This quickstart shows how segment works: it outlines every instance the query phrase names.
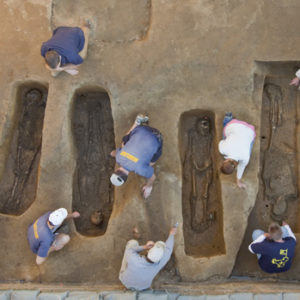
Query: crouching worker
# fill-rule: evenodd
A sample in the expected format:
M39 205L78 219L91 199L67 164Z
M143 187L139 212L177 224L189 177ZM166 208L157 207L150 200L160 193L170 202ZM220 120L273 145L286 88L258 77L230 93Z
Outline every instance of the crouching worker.
M120 166L112 175L110 179L115 186L120 186L127 180L129 172L133 171L137 174L147 178L146 184L143 188L143 195L145 199L149 197L151 193L153 184L156 178L153 167L154 163L158 160L162 153L163 141L162 134L156 129L146 125L142 125L148 122L148 117L143 115L137 115L135 122L127 134L127 135L123 137L122 147L111 152L111 156L116 157L116 161Z
M250 252L257 255L258 261L260 267L264 272L271 273L277 273L284 272L290 269L294 255L295 251L296 242L296 238L292 231L290 227L287 223L283 222L283 226L281 228L276 222L269 225L268 234L261 230L255 230L252 235L253 242L249 246L248 248Z
M126 288L141 291L150 288L154 278L165 265L166 265L170 258L173 250L174 242L174 235L176 234L177 228L173 226L169 233L169 236L166 242L159 241L155 243L152 241L148 241L146 245L140 246L137 240L129 240L126 246L121 268L119 275L120 280ZM141 251L146 251L145 255L140 255Z
M223 155L225 159L222 165L221 170L224 174L232 174L236 167L237 171L237 184L239 188L246 188L246 186L241 180L243 174L245 169L249 162L252 150L253 145L256 135L254 126L242 121L233 118L231 113L226 113L223 123L223 139L219 143L219 152Z
M85 58L87 54L89 31L90 24L87 21L81 28L77 27L59 27L55 29L51 38L47 41L42 44L41 50L41 54L45 59L46 64L46 68L50 71L52 76L55 77L61 72L64 71L72 75L78 74L77 66L82 63Z
M55 233L58 228L62 225L63 221L67 218L76 218L80 217L80 213L76 212L69 214L65 208L61 208L52 212L48 212L43 215L37 219L34 223L29 226L27 236L29 243L32 252L36 254L36 263L39 265L43 263L51 252L61 250L70 240L70 236L66 234L62 233Z

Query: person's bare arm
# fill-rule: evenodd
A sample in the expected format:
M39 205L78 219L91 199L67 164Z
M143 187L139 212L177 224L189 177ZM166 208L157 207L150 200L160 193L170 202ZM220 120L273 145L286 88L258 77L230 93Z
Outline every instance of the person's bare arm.
M146 185L143 188L143 195L146 200L150 195L152 190L153 184L156 178L155 174L153 174L147 181Z
M300 68L296 73L295 75L297 76L294 78L293 79L290 83L290 85L298 86L300 82Z
M247 189L245 188L247 187L245 183L244 183L239 179L237 179L236 182L238 187L243 189Z
M298 86L300 82L300 79L298 77L294 77L296 78L293 78L289 85L291 85Z
M67 216L67 219L74 218L79 218L80 217L80 213L76 211L71 213L70 212Z

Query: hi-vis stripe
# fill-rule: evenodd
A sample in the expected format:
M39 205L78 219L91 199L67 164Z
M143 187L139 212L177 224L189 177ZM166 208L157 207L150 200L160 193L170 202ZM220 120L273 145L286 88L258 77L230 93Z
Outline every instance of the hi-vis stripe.
M38 220L36 220L33 226L34 231L34 235L37 240L39 237L37 228L37 224Z
M119 154L121 155L136 163L137 162L140 160L136 157L124 151L123 151Z

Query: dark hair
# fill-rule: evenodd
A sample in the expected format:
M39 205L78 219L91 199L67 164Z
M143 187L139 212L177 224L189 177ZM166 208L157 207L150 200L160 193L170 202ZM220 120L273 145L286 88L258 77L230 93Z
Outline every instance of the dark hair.
M49 50L51 51L47 51L45 55L45 60L47 64L50 68L54 69L59 65L60 61L60 55L54 50Z
M51 226L56 226L51 222L48 218L48 221Z
M231 159L228 159L224 161L221 167L221 169L222 173L227 174L231 174L234 170L236 166L237 165L235 161Z
M125 183L128 177L128 175L124 172L121 170L119 169L114 172L117 176L118 176L122 178L124 182Z
M268 231L272 240L280 240L282 237L282 231L280 226L278 225L280 224L275 223L271 223L269 226Z

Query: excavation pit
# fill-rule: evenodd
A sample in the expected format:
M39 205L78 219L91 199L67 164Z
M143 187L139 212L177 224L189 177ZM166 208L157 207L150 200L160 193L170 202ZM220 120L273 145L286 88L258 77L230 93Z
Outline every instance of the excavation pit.
M20 215L26 211L35 199L38 177L38 172L41 150L43 125L45 109L47 100L48 88L41 84L36 82L23 83L17 87L14 123L15 125L12 131L12 137L3 175L0 184L0 212L4 214Z
M223 254L225 251L223 232L223 216L219 177L218 178L215 127L215 115L212 111L193 110L182 114L180 120L180 131L179 135L180 145L180 151L182 166L182 179L183 183L182 190L182 202L183 224L185 247L186 254L197 257L208 257Z
M80 211L81 217L75 220L75 224L77 231L83 235L90 236L96 236L103 235L106 231L108 223L113 207L113 189L109 179L114 167L114 161L110 156L110 152L115 149L115 142L113 121L109 96L105 91L94 89L80 89L75 93L73 105L72 124L72 128L76 157L76 167L73 180L73 210Z
M261 89L261 99L262 103L261 118L260 143L260 154L259 187L255 205L249 217L247 230L245 234L243 242L238 255L235 267L233 271L233 275L279 278L300 279L299 273L296 271L295 262L290 272L272 275L261 272L256 261L256 257L249 252L247 248L252 241L251 237L253 230L260 229L267 231L269 224L277 221L280 225L284 220L289 224L294 232L298 232L299 224L299 209L298 194L299 196L298 168L299 136L297 105L299 92L288 85L291 79L290 76L295 68L295 64L291 63L262 63L263 70L267 70L263 77L264 79Z

